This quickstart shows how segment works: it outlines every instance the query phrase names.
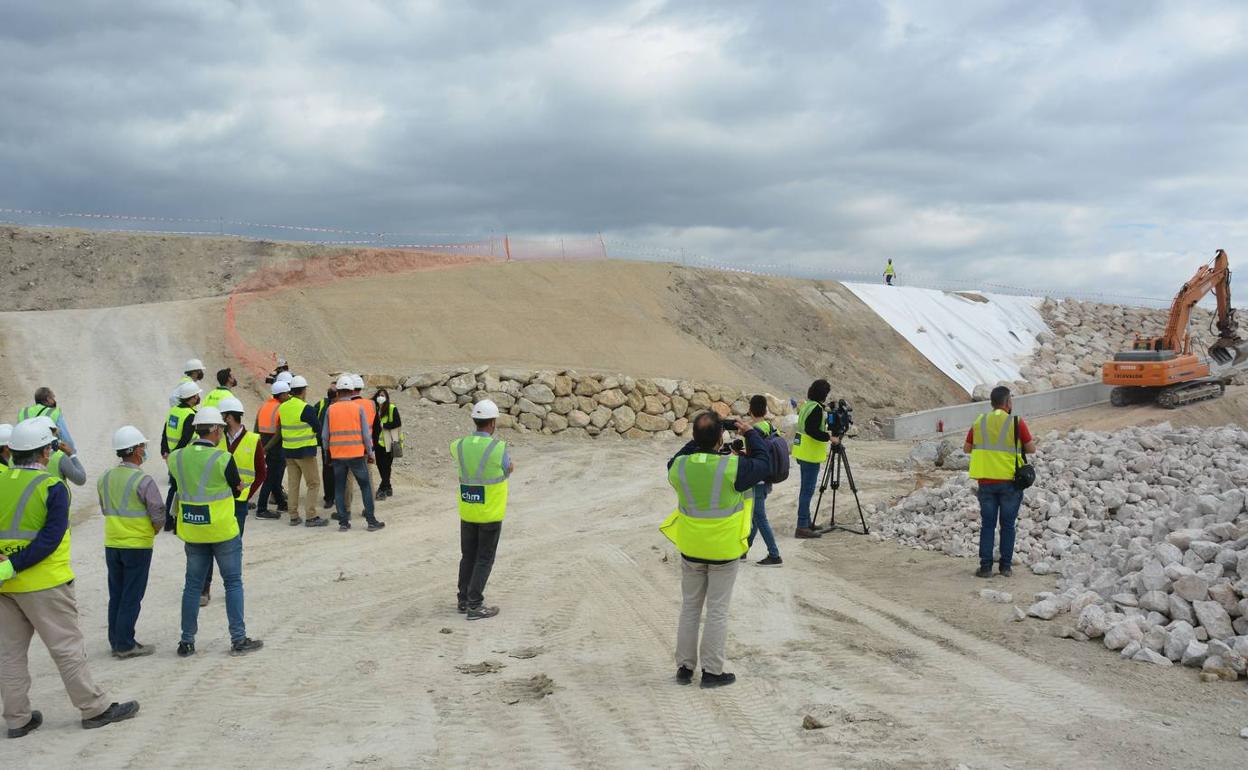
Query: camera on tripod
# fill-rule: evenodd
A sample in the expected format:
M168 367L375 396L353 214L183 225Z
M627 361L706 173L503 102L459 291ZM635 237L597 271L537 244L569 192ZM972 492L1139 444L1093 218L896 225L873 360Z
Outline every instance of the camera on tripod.
M845 436L853 425L853 408L849 406L845 399L839 399L834 405L830 403L826 408L826 422L829 433L839 439Z

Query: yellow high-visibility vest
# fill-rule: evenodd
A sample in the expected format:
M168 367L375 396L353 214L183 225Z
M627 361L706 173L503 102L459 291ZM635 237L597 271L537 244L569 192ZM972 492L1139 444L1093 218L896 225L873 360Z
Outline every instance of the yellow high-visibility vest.
M47 522L47 499L49 490L61 482L43 471L20 468L7 468L0 476L0 552L8 556L30 545ZM0 593L25 593L53 588L72 581L75 577L70 565L71 528L67 527L64 536L53 553L35 565L18 573L12 578L0 584Z
M497 438L471 435L453 441L451 445L452 456L457 460L460 488L459 513L462 520L473 523L486 523L504 520L508 496L508 478L502 461L507 448L505 442Z
M734 488L739 460L736 456L700 452L675 458L668 472L669 482L677 494L677 507L660 526L660 531L669 538L682 554L689 557L714 561L727 561L739 558L747 551L752 518L753 489L740 493Z
M792 454L793 458L807 462L821 464L827 460L830 442L817 440L805 433L805 425L807 418L812 411L821 405L812 400L806 400L799 410L795 436L794 436Z
M1014 420L1010 414L1002 410L995 411L982 415L975 423L972 430L972 449L969 474L972 479L1012 480L1015 476L1018 453L1015 442Z

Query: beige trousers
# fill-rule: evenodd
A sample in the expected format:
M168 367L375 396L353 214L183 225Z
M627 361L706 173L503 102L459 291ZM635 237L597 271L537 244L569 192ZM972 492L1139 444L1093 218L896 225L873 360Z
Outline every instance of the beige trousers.
M306 487L306 519L317 516L316 507L320 489L320 461L317 456L302 458L287 458L286 476L289 516L293 519L299 517L300 490L301 480Z
M111 702L103 690L95 683L89 672L83 637L78 624L78 614L72 582L49 589L25 593L0 593L0 698L3 702L3 715L8 727L14 729L25 726L31 719L29 692L32 683L28 663L28 653L33 634L38 633L57 667L71 702L80 712L83 719L93 718L107 710Z
M676 650L676 663L695 672L700 658L702 671L716 675L724 673L726 636L730 601L740 561L735 560L726 564L706 564L691 562L682 558L682 589L683 601L679 619ZM701 624L704 604L706 611L705 625ZM701 630L701 644L699 653L699 630Z

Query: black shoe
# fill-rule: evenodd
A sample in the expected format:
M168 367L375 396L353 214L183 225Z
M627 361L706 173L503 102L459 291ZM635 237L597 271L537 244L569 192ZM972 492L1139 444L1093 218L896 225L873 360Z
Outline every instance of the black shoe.
M335 506L335 501L328 501L322 500L322 510L329 510Z
M289 526L298 526L304 522L299 516L294 516L289 519Z
M276 505L276 510L280 513L289 513L288 505L285 501Z
M733 684L736 680L735 674L726 672L717 675L708 673L703 669L700 686L703 688L714 688Z
M817 530L809 528L798 528L795 532L794 537L798 539L813 539L822 537L822 533Z
M467 620L471 621L475 620L491 618L499 614L499 607L478 606L476 607L471 607L467 609Z
M281 518L281 513L270 511L266 509L264 510L257 510L254 516L258 519L276 520Z
M979 578L991 578L993 574L991 566L982 566L976 571L975 576Z
M1004 577L1012 577L1012 566L1001 566L999 572L1000 575Z
M233 656L240 656L262 649L264 645L263 641L247 638L231 643L231 649L230 654Z
M375 519L368 522L367 531L376 531L382 529L386 526L384 522Z
M41 711L35 710L31 712L31 717L27 724L19 728L11 728L7 730L7 738L12 739L21 738L39 728L43 722Z
M462 614L467 613L468 609L468 605L466 601L457 601L457 611Z
M251 511L255 511L257 508L257 504L254 502L249 502L248 505L248 510Z
M349 522L340 522L339 524L338 531L343 532L350 531L352 527Z
M681 685L688 685L692 683L693 674L693 670L680 665L677 670L676 677L677 683Z
M782 557L769 555L756 563L761 566L778 566L782 564Z
M328 525L328 521L325 519L318 516L308 518L305 522L305 527L323 527Z
M119 659L125 659L148 656L155 652L154 646L150 645L143 645L136 642L133 648L123 651L116 651L112 654Z
M195 647L194 642L186 642L184 641L179 643L177 650L177 655L184 658L195 655Z
M113 702L106 711L95 717L82 720L82 728L87 729L94 729L106 726L115 722L127 720L134 717L139 712L139 703L135 700L124 703Z

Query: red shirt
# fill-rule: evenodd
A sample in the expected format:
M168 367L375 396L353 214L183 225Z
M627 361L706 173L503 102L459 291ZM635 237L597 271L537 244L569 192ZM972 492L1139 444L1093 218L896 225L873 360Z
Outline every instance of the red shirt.
M1033 438L1025 421L1019 417L1018 436L1019 441L1023 446L1031 442ZM1005 483L1013 479L980 479L979 484L992 484ZM974 426L968 432L966 440L966 444L973 444L973 438Z

